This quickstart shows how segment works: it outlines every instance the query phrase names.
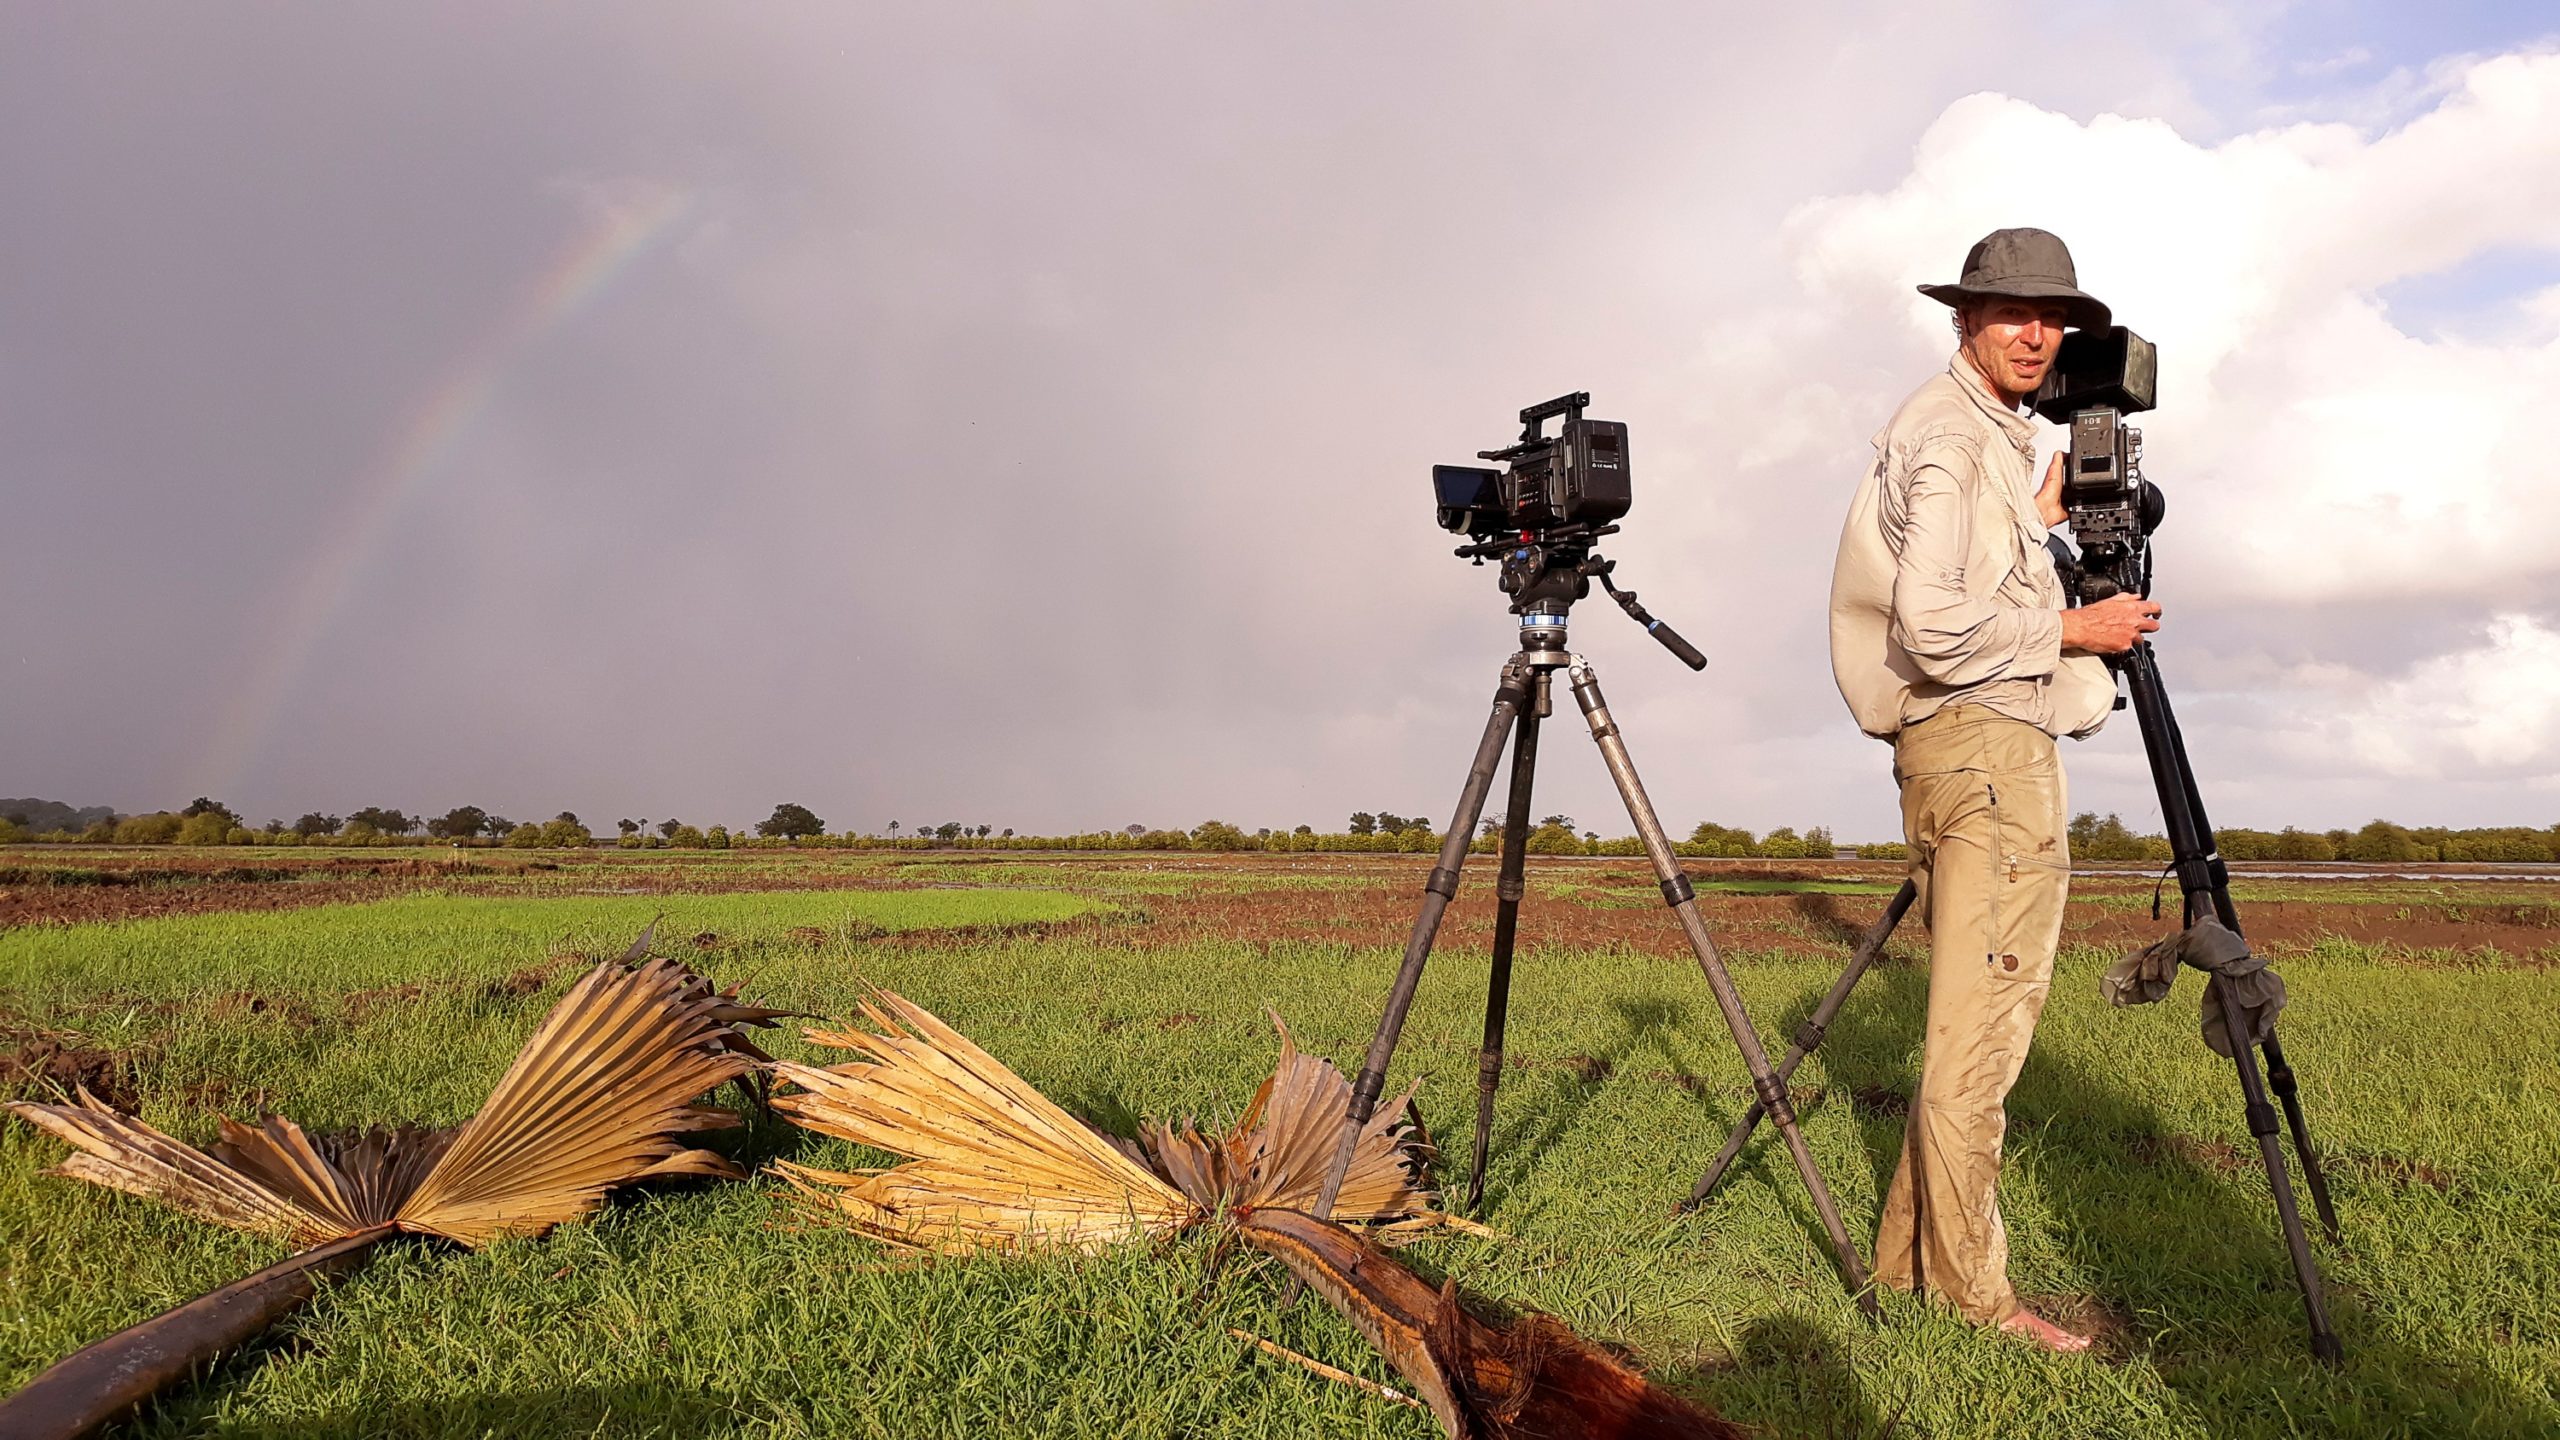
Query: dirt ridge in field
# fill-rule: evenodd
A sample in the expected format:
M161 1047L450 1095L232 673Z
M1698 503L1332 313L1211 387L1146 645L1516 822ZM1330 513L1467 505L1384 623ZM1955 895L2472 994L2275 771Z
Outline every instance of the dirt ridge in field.
M47 848L0 858L0 928L294 908L434 893L458 895L701 894L826 889L913 889L968 883L993 870L1007 883L1026 871L1057 888L1126 896L1145 911L1144 924L1115 916L1010 927L973 938L1082 937L1108 944L1151 948L1212 940L1400 948L1408 933L1431 857L1370 855L1047 855L1035 852L753 852L749 859L657 851L528 856L499 851L259 857L246 865L230 853ZM2418 963L2560 965L2560 887L2554 901L2514 900L2481 883L2411 881L2395 877L2284 881L2314 891L2334 882L2342 898L2242 900L2251 940L2269 954L2297 953L2329 938L2398 954ZM1882 910L1883 892L1902 877L1892 862L1692 862L1702 911L1720 946L1741 955L1841 957ZM1523 946L1612 947L1674 959L1688 953L1642 860L1533 862L1520 928ZM2147 904L2157 877L2125 873L2077 878L2063 940L2104 951L2129 949L2169 932ZM1444 945L1488 947L1495 913L1490 859L1478 858L1440 931ZM1719 885L1856 886L1867 893L1732 893ZM1906 961L1925 947L1925 932L1912 921L1891 952Z

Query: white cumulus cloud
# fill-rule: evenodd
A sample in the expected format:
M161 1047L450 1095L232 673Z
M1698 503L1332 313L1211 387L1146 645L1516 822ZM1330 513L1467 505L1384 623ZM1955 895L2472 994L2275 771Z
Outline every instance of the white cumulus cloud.
M1813 202L1794 216L1800 278L1811 295L1845 307L1892 306L1933 343L1946 333L1944 311L1909 287L1949 278L1970 239L2004 224L2041 224L2071 242L2084 284L2162 348L2162 408L2150 421L2154 476L2170 489L2189 594L2217 599L2463 594L2560 571L2560 448L2550 445L2541 415L2560 388L2560 316L2552 303L2518 295L2494 340L2422 337L2397 326L2380 296L2390 284L2496 252L2547 250L2560 272L2560 54L2502 57L2475 64L2435 108L2393 132L2370 136L2341 125L2297 125L2201 146L2158 121L2102 116L2084 124L2012 99L1981 94L1953 104L1919 141L1910 173L1891 191Z
M2502 615L2491 622L2484 644L2424 660L2407 674L2352 698L2317 730L2320 739L2346 762L2389 776L2419 779L2560 778L2560 765L2554 765L2554 736L2560 736L2560 632L2526 615Z
M1792 549L1834 524L1870 432L1951 348L1946 311L1913 286L1953 278L1971 241L2000 226L2040 225L2071 244L2083 284L2161 348L2161 409L2144 417L2150 474L2169 492L2169 524L2160 537L2162 595L2174 614L2164 644L2205 715L2255 716L2251 731L2202 748L2257 757L2298 779L2560 777L2560 456L2546 420L2560 386L2560 190L2560 54L2516 54L2464 63L2425 111L2390 129L2299 123L2202 143L2162 120L2105 114L2082 120L1989 92L1954 101L1918 138L1905 173L1884 188L1805 202L1785 227L1794 283L1708 338L1701 388L1759 423L1726 462L1792 502L1760 517ZM2400 281L2451 274L2476 310L2457 325L2421 327L2394 314L2389 296ZM1811 334L1830 338L1839 363L1773 362Z

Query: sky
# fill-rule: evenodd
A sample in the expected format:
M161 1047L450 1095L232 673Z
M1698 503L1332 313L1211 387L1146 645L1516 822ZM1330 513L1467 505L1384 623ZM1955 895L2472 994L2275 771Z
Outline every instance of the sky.
M1508 442L1520 407L1576 388L1629 427L1636 506L1607 548L1626 584L1712 658L1693 675L1595 598L1574 619L1664 820L1897 833L1888 749L1854 729L1829 677L1822 614L1838 523L1884 419L1948 358L1945 311L1918 295L1990 228L2037 224L2071 243L2083 283L2161 348L2146 467L2170 501L2159 543L2160 657L2218 824L2551 824L2560 820L2560 462L2544 419L2560 386L2560 20L2528 4L1418 4L1143 5L0 6L0 793L145 811L210 794L257 820L367 805L747 823L790 800L842 830L954 821L1036 832L1199 823L1336 828L1362 808L1446 820L1513 632L1492 572L1458 562L1431 516L1428 467ZM2066 752L2074 805L2157 823L2137 736L2128 715ZM1550 740L1538 806L1610 835L1628 830L1596 755Z

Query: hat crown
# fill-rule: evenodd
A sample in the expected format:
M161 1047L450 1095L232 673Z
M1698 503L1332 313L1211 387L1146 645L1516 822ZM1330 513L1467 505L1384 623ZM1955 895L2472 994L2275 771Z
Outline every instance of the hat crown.
M2113 323L2108 306L2078 288L2076 270L2067 247L2052 232L2022 227L1994 231L1975 244L1968 253L1960 283L1919 285L1920 292L1948 306L1961 308L1991 297L2059 302L2068 327L2101 330Z
M2007 228L1990 233L1968 251L1960 283L1966 288L1998 293L2003 286L2023 281L2077 288L2076 269L2064 241L2050 232L2034 228Z

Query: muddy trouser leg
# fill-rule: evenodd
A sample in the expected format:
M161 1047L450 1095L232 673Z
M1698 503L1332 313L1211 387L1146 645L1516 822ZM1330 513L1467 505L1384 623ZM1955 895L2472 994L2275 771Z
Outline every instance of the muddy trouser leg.
M2005 1125L2004 1100L2019 1075L2048 993L2067 887L2069 862L2062 779L2052 740L2033 727L1969 707L1950 710L1906 731L1896 750L1906 830L1926 899L1931 941L1931 976L1921 1080L1911 1102L1903 1152L1886 1198L1877 1245L1876 1277L1889 1285L1938 1295L1979 1323L2003 1321L2020 1307L2007 1278L2007 1243L1996 1195Z

